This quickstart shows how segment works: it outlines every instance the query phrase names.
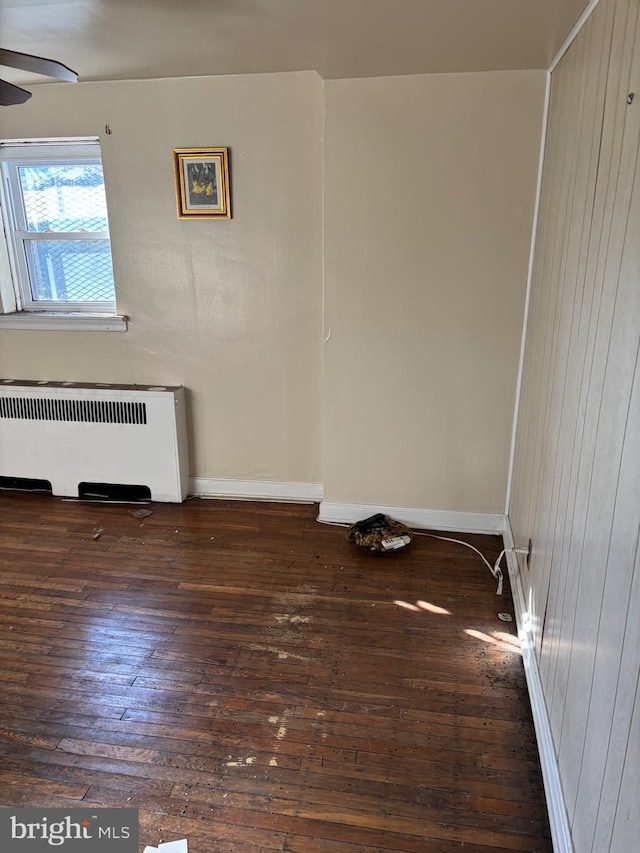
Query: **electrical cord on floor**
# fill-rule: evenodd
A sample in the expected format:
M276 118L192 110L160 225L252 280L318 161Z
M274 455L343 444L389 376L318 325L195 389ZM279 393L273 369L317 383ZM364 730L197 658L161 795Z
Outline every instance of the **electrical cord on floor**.
M414 535L426 536L432 538L463 545L476 552L481 558L493 576L497 581L497 587L496 594L500 596L503 592L503 574L500 565L502 558L506 552L506 549L502 549L493 567L479 549L467 542L448 537L432 534L420 531L413 531Z
M503 573L500 567L500 563L507 550L503 548L493 566L491 564L478 548L465 541L421 531L412 530L413 535L424 536L449 542L462 545L471 549L479 555L493 576L497 581L497 586L496 595L502 595L503 591ZM346 528L352 526L345 523L324 521L318 519L320 523Z

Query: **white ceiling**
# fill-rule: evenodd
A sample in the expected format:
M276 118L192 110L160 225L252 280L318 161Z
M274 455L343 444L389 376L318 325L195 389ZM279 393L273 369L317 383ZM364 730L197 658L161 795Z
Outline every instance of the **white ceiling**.
M81 80L133 79L285 71L314 69L324 78L361 77L440 72L546 68L586 5L588 0L0 0L1 47L54 58L77 70ZM1 68L0 76L17 84L43 82L45 78Z

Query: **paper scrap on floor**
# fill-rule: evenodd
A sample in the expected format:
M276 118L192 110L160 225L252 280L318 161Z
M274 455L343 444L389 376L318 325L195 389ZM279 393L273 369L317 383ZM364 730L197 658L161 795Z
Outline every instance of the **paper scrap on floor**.
M186 839L176 841L161 843L157 847L145 846L143 853L188 853L188 847Z

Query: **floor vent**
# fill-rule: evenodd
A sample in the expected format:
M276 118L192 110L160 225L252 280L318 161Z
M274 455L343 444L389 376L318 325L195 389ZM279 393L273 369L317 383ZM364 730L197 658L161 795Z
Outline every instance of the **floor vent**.
M121 502L145 502L151 500L151 492L149 487L133 484L99 483L81 482L78 487L79 497L89 500Z
M44 492L52 494L52 486L50 481L31 478L11 477L0 476L0 489L5 490L13 490L31 492Z

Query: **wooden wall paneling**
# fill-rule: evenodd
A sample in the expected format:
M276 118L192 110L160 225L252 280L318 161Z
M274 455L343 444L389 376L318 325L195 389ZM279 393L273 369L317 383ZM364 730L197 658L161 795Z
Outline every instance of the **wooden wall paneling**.
M559 305L563 279L562 274L567 231L571 222L568 214L575 169L574 149L577 142L577 121L581 107L581 98L575 96L576 84L579 80L579 64L574 62L568 70L568 80L559 88L557 98L558 110L555 126L560 129L564 120L570 132L559 134L560 147L556 156L559 170L551 185L553 217L549 219L551 228L546 240L547 268L542 270L546 295L546 311L540 318L539 328L543 337L539 343L543 353L538 388L534 390L534 399L538 406L538 418L534 467L536 473L532 527L540 556L535 592L538 604L536 630L536 643L539 650L543 632L549 579L548 555L549 545L543 515L549 501L546 493L551 484L543 472L554 469L553 447L549 430L555 381L556 349L559 340L558 325L560 318ZM552 79L552 99L554 98Z
M640 521L640 386L637 359L640 340L639 169L637 162L640 134L640 61L638 25L640 0L603 0L552 75L550 111L523 373L522 404L517 428L510 517L517 545L533 538L534 548L529 569L521 564L523 586L534 630L536 655L577 853L626 853L638 843L637 795L640 760L636 699L640 661L640 585L637 574ZM628 92L636 92L636 103L627 104Z
M522 421L526 424L527 435L525 468L528 487L525 492L529 498L529 506L522 514L527 520L521 538L525 541L531 534L536 544L537 560L544 557L546 550L545 534L540 526L539 515L542 502L540 493L546 483L541 474L549 464L545 428L549 415L554 346L558 336L556 332L558 315L555 289L556 281L562 263L564 230L567 226L567 208L573 174L573 152L576 132L575 121L568 122L571 133L565 134L563 122L567 116L575 117L580 109L580 99L574 97L574 79L578 66L573 62L568 70L568 80L552 90L546 166L543 185L538 255L535 268L528 359L528 369L525 384L527 394ZM546 578L538 571L532 575L532 602L535 615L534 628L538 647L540 642L545 602Z
M608 51L587 50L587 65L589 72L585 82L588 96L581 134L590 144L589 149L579 152L581 167L582 199L581 234L576 234L577 252L575 274L573 285L573 315L568 357L567 380L559 419L562 423L562 444L559 449L560 493L554 516L554 585L551 593L545 633L543 658L546 669L546 680L549 705L555 707L553 699L557 664L562 650L561 635L567 624L572 624L575 607L575 585L571 581L571 546L574 540L563 535L565 528L571 524L575 509L577 486L577 475L584 422L584 403L585 367L588 362L586 344L587 333L594 302L594 279L586 276L591 226L591 216L600 149L600 138L609 55ZM589 42L609 43L612 16L602 17L607 29L604 39L596 18L585 36ZM595 54L589 62L590 53Z
M533 345L533 333L526 336L522 391L518 427L518 449L522 445L523 451L519 466L514 467L512 497L513 504L517 504L519 512L514 513L514 521L521 521L523 531L531 531L530 518L533 504L530 491L520 490L520 481L530 483L536 441L530 440L536 433L538 410L532 407L532 396L531 385L539 372L538 363L542 355L542 349ZM534 320L541 310L544 294L541 288L532 288L530 296L529 317L530 331L538 327ZM549 192L542 192L540 200L538 235L538 241L542 242L542 231L547 228L551 209ZM539 272L546 262L546 256L540 252L535 252L532 274L532 279L546 280ZM544 148L548 149L551 132L551 121ZM556 108L556 104L550 103L550 114ZM514 528L516 540L520 531ZM551 169L556 164L548 164Z
M532 510L533 504L530 491L524 492L518 488L519 480L530 482L530 476L533 469L536 446L534 441L528 439L536 434L537 421L539 414L537 407L532 408L531 384L539 373L539 365L543 352L542 348L533 346L532 336L528 336L525 343L525 353L522 392L518 428L518 444L523 446L524 450L520 466L514 468L514 478L512 494L514 502L519 501L520 512L515 514L515 519L522 522L523 530L530 531L529 515ZM531 288L529 310L530 328L538 327L532 320L548 303L548 294L541 288ZM542 192L540 201L538 240L542 240L542 230L549 231L549 219L553 211L548 192ZM536 251L533 264L532 277L546 281L548 277L541 274L541 269L546 269L547 255ZM549 137L553 132L549 122L549 130L544 148L549 148ZM548 165L559 175L559 170L556 163ZM553 102L550 106L551 113L558 108ZM517 539L519 530L514 530Z
M610 539L622 453L627 412L632 389L634 362L629 363L628 352L630 345L635 356L636 346L627 334L619 336L615 324L617 306L621 304L623 313L640 327L631 292L620 281L620 270L628 218L635 158L624 157L622 146L627 112L626 95L633 43L627 36L626 16L618 14L615 23L612 57L609 68L603 139L594 213L600 203L604 206L603 226L596 235L597 257L594 273L601 295L595 338L582 447L584 451L578 474L578 511L573 540L581 542L580 569L577 585L576 617L570 643L563 646L567 651L559 662L558 674L566 674L566 697L561 690L559 698L564 708L561 731L556 734L560 765L565 781L565 796L570 816L575 806L588 710L585 694L592 685L597 629L601 613L606 561Z
M568 344L563 366L565 378L562 397L554 417L560 445L553 469L557 484L549 512L549 524L553 526L553 532L549 537L552 543L546 558L550 566L553 560L553 574L549 568L551 590L547 605L546 620L540 658L541 676L545 685L549 707L558 710L554 700L555 677L558 658L562 648L561 635L567 624L572 626L575 609L575 585L568 583L572 568L569 563L570 540L563 535L567 525L571 525L575 505L578 467L585 412L585 367L589 362L587 355L587 334L593 306L594 280L586 275L590 247L589 241L600 150L600 143L613 15L611 6L602 15L594 16L587 25L582 42L584 50L573 58L582 65L585 71L582 81L584 105L575 156L578 167L578 197L571 214L574 226L570 234L571 280L568 310L572 312L571 328L564 332Z
M640 705L638 698L640 683L640 552L637 551L630 599L625 628L625 639L621 661L611 733L608 743L607 759L591 849L591 853L598 853L603 850L624 851L633 849L637 839L637 826L634 839L628 826L631 813L637 813L637 797L640 786L638 775L640 767ZM620 798L623 803L619 809ZM616 834L613 839L614 825Z
M563 155L566 141L558 135L558 117L571 108L567 89L560 89L551 101L549 131L545 149L559 151L558 157L547 161L541 202L539 243L548 250L537 252L534 267L534 280L538 286L533 288L530 311L530 335L527 342L527 355L525 360L524 395L519 429L526 431L526 440L524 444L523 479L527 484L526 490L514 489L515 497L522 495L521 512L514 512L516 539L525 541L535 528L534 516L538 503L536 497L540 482L535 473L540 471L544 449L540 422L544 415L544 408L540 401L544 393L548 359L552 309L551 286L555 241L561 222L561 203L563 179L567 174ZM517 524L521 517L523 521L520 530ZM533 613L538 614L540 609L536 606ZM536 602L537 596L534 588L533 593Z
M624 706L629 710L629 691L640 668L637 638L625 637L625 631L634 629L640 613L633 613L631 596L640 522L640 380L638 357L640 342L640 289L637 282L640 269L640 248L637 240L640 229L640 111L626 108L618 188L619 218L626 218L626 228L615 228L624 234L606 381L602 403L603 438L605 463L611 464L611 445L607 433L622 431L622 446L618 477L615 487L614 509L606 562L605 581L596 649L592 691L576 806L576 826L586 841L593 837L597 818L591 795L592 781L604 778L610 739L602 738L602 731L621 731L612 727L618 699L617 689L624 691L618 716ZM637 63L640 40L640 17L629 19L628 36L625 41L628 55L635 51L635 61L630 62L631 75L623 73L617 93L617 102L626 105L626 95L638 81ZM630 645L635 654L622 666L626 643Z
M590 461L585 434L588 407L590 403L590 381L594 355L594 332L596 328L601 296L593 271L598 255L598 245L587 242L586 265L584 284L587 310L581 318L580 341L581 345L575 356L575 384L579 393L577 416L572 436L573 442L571 457L571 486L567 516L567 527L575 531L574 535L563 537L565 547L557 570L565 576L562 598L555 604L561 614L553 673L553 681L548 687L547 701L550 707L552 727L556 734L560 732L564 711L564 698L566 691L566 669L561 663L558 675L558 656L569 647L573 633L576 610L577 580L581 565L583 547L584 523L582 512L585 504L578 491L580 466L584 472L588 472ZM602 205L597 205L595 189L589 204L585 222L591 234L598 234L599 228L597 220L602 211ZM600 141L603 116L601 112L594 117L594 128L599 145ZM602 40L606 48L604 59L608 64L610 36L607 32ZM606 64L600 79L606 83L608 77ZM615 7L611 4L599 7L604 15L605 7L612 11ZM565 420L565 428L568 433L572 432L572 425ZM598 167L602 159L602 147L598 153ZM582 527L577 528L578 519L583 519ZM598 19L594 15L591 24Z
M590 850L599 823L598 842L593 848L594 852L608 849L606 835L611 832L617 792L620 788L625 750L640 666L640 609L638 559L638 536L640 524L640 386L637 381L638 365L636 361L636 380L625 433L625 443L608 555L603 572L605 583L602 599L602 615L599 622L595 644L596 652L591 688L583 701L588 707L588 718L581 763L575 811L574 832L579 849ZM640 753L635 753L635 761L640 765Z
M621 794L617 805L613 836L610 849L614 851L628 851L634 849L638 845L637 826L637 816L638 808L637 793L640 788L640 704L637 685L634 712L630 729L624 770L621 787Z
M568 188L568 197L563 205L565 228L562 247L563 263L552 283L559 321L554 331L556 342L548 384L551 389L547 420L541 428L548 454L548 462L541 477L545 485L540 500L539 536L544 546L540 598L545 608L542 629L539 635L539 649L554 633L553 605L557 598L557 587L562 579L558 571L552 571L552 560L556 561L559 544L557 527L560 488L563 483L562 473L567 432L564 428L564 411L567 382L574 384L573 365L570 355L571 332L575 315L577 267L586 206L583 191L586 153L590 148L590 135L584 133L585 117L589 115L593 89L589 87L588 64L585 60L589 43L583 40L575 54L568 58L575 68L569 88L580 109L574 114L562 117L561 121L568 121L575 127L571 138L572 148L569 158L572 174L572 181ZM550 657L540 653L540 673L543 684L548 688L549 674L547 663ZM556 588L550 598L550 588L553 584Z

